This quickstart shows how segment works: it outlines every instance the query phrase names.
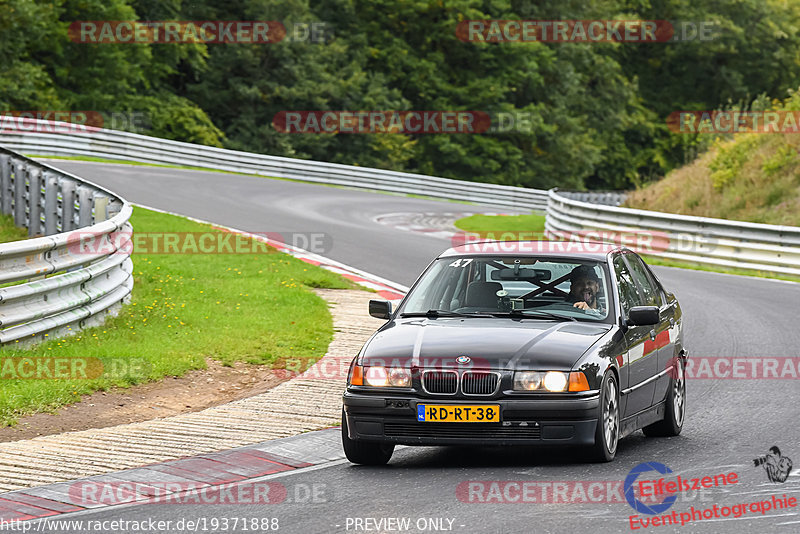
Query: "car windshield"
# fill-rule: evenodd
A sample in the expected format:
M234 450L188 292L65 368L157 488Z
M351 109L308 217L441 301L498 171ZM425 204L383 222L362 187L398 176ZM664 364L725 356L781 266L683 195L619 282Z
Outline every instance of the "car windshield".
M578 320L607 322L609 318L609 282L604 264L596 261L578 261L570 259L499 256L495 257L478 256L441 258L435 261L412 290L399 310L401 316L425 315L429 317L468 316L472 314L493 317L528 317L545 320Z

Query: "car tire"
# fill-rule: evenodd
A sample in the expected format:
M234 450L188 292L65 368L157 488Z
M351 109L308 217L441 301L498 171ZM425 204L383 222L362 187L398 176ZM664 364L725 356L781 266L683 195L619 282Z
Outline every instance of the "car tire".
M649 437L659 437L676 436L681 433L686 411L685 362L683 358L676 358L677 366L677 372L671 377L666 400L665 412L664 419L658 422L647 426L642 429L644 434Z
M589 460L597 462L609 462L614 459L619 441L620 431L620 425L619 390L617 381L613 372L607 370L602 381L594 445L589 450Z
M343 447L346 457L350 462L363 465L385 465L390 459L394 450L394 444L358 441L350 438L348 432L347 419L344 410L342 412L342 441Z

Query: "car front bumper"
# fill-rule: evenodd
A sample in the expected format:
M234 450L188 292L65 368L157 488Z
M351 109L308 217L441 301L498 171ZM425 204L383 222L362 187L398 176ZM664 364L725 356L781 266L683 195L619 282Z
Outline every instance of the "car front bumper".
M489 446L512 445L594 445L599 395L565 399L519 398L483 399L477 402L473 399L435 399L389 394L384 395L366 394L348 391L342 396L350 440L381 442L410 445L480 445ZM444 423L418 422L416 416L418 403L450 405L500 405L502 420L498 423Z

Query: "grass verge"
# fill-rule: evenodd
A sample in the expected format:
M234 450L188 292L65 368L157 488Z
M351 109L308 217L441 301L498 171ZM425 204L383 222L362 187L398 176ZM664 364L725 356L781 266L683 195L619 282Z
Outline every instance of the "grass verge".
M0 214L0 243L4 243L9 242L26 239L28 238L28 230L14 226L13 215Z
M494 239L502 239L503 234L510 238L510 232L517 236L511 239L525 238L526 234L531 239L531 233L538 234L543 234L544 230L545 216L536 214L514 215L484 215L478 214L459 219L454 223L456 227L467 232L479 234L483 237Z
M333 336L332 320L326 302L312 292L311 288L353 288L351 282L327 270L313 266L267 247L266 252L253 254L134 254L134 289L131 301L119 314L100 327L83 330L70 337L45 342L29 348L10 346L1 349L0 384L0 426L12 425L23 415L46 411L77 401L85 394L180 375L189 370L205 368L206 357L228 364L237 361L267 365L278 364L287 358L315 361L324 355ZM26 357L78 359L84 362L102 362L104 371L99 377L86 379L14 379L15 365ZM209 226L178 217L136 207L131 220L136 232L217 232ZM4 223L1 235L11 235L15 231Z

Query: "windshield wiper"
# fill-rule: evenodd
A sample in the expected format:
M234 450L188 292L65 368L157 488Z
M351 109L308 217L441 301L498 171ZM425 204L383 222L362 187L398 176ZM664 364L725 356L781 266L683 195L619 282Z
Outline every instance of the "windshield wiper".
M401 313L399 317L426 317L430 318L445 317L490 317L491 315L475 313L463 313L446 310L431 309L426 312L411 312Z
M541 318L554 319L560 321L572 321L576 322L578 321L575 317L565 316L544 311L536 310L524 310L519 309L506 312L491 313L493 316L504 317L524 317Z

